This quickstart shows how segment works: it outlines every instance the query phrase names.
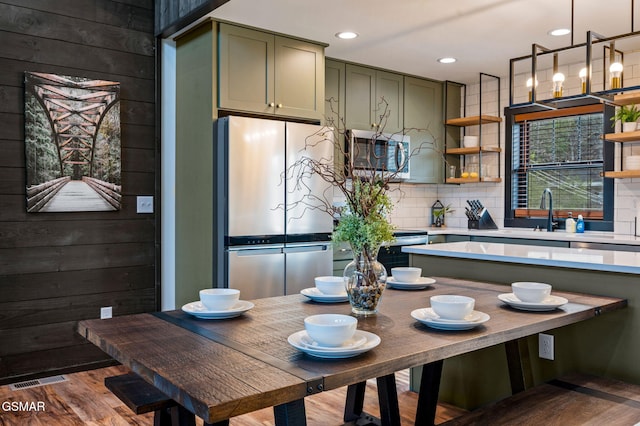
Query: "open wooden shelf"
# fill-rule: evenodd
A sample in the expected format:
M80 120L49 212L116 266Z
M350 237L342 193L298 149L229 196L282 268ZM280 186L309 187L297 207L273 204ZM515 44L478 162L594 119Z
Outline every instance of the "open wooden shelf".
M604 173L604 177L607 178L640 178L640 170L626 170L624 171L605 171Z
M503 180L498 177L483 177L481 178L446 178L445 183L458 184L480 183L481 182L500 182Z
M446 123L448 125L458 126L460 127L476 125L492 123L499 123L503 120L500 117L488 115L484 115L456 118L447 120Z
M613 101L614 104L622 106L623 105L630 105L640 103L640 92L632 92L628 93L620 94L614 96Z
M481 152L501 152L501 148L497 146L486 146L481 148L479 147L463 148L465 147L459 148L451 148L446 150L446 154L457 155L464 155L477 154Z
M640 142L640 131L634 131L632 132L617 133L609 134L604 134L604 140L611 142Z

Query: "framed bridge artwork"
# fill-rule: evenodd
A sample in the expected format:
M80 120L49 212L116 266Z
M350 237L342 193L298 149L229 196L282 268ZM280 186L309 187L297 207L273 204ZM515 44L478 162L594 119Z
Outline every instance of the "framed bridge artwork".
M25 72L25 135L27 212L40 212L116 211L121 209L121 140L120 117L120 84L116 82L40 73Z

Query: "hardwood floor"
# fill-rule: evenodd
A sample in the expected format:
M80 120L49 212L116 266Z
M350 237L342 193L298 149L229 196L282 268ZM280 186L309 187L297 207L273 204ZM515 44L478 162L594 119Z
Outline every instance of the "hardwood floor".
M66 375L68 381L49 385L13 391L7 386L0 386L0 426L35 426L116 425L153 425L153 414L135 415L108 390L104 386L104 377L122 374L128 371L125 367L117 366ZM325 392L306 398L305 402L308 422L309 426L343 425L342 414L346 392L346 387L329 392ZM412 425L417 402L417 394L409 390L409 375L407 370L396 374L396 379L399 402L403 425ZM232 426L266 426L274 424L273 411L269 408L233 418L229 421ZM367 384L364 409L368 414L379 415L375 380L370 380ZM463 414L465 411L452 406L438 405L436 423L440 423ZM10 411L11 402L35 403L33 408L38 408L38 402L44 402L44 411ZM202 421L198 419L197 425L202 425Z

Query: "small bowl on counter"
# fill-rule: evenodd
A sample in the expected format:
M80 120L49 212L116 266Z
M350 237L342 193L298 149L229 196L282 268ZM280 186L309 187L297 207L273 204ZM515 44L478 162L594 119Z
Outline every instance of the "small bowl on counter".
M357 326L357 319L352 316L340 314L319 314L306 317L304 321L305 330L311 339L321 346L332 347L336 347L341 345L348 340L352 338L355 333Z
M437 295L430 298L431 306L432 310L441 318L451 320L462 320L473 311L475 304L475 299L466 296L454 295Z
M512 292L520 301L530 303L541 303L550 295L552 287L551 285L545 283L533 282L515 282L511 284Z
M395 267L391 268L393 279L399 282L411 283L415 282L420 278L422 273L422 269L417 267Z
M314 281L316 286L317 290L326 295L338 295L346 293L345 283L343 277L335 276L321 276L319 277L315 277Z

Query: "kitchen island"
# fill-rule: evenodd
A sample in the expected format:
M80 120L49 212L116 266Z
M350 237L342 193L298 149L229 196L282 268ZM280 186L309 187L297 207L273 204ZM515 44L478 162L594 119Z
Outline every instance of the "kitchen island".
M505 285L505 293L511 293L509 284L516 281L537 281L551 284L554 290L578 292L625 298L629 301L629 309L619 311L595 321L590 321L554 330L555 361L539 359L537 335L530 337L525 348L531 363L534 384L575 371L614 378L633 383L640 383L640 370L636 367L640 348L640 312L634 308L640 303L640 256L632 252L566 248L496 243L482 243L473 241L403 247L404 251L410 253L410 265L423 268L423 276L443 276L501 283ZM489 400L498 398L506 379L501 373L505 361L502 349L497 347L447 360L444 368L441 395L446 400L462 407L475 407ZM481 393L479 383L469 380L482 370L485 379L497 383L494 395Z
M584 233L568 233L563 230L553 232L541 231L528 228L475 229L459 228L429 228L428 233L431 241L438 242L472 241L509 243L513 240L523 244L532 243L539 245L556 245L571 248L599 247L620 250L636 251L640 249L640 237L632 235L598 231L588 231Z

